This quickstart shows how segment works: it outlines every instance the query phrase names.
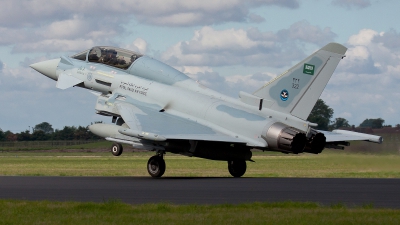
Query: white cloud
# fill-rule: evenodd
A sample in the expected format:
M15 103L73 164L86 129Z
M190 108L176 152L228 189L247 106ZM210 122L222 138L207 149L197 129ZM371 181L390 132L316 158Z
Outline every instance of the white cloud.
M365 46L361 46L357 45L359 46L350 47L347 52L346 54L346 58L341 64L338 71L344 71L348 72L357 73L374 74L379 73L380 69L378 68L381 66L377 66L373 60L369 49Z
M347 44L349 48L344 59L340 63L338 69L328 84L327 89L323 94L322 98L327 101L328 105L335 109L335 115L344 115L345 112L352 112L352 123L359 125L365 118L376 118L380 117L391 123L397 123L400 111L399 107L400 103L400 89L397 87L400 82L400 50L395 42L393 37L397 37L397 33L394 29L388 32L379 32L368 29L363 29L357 34L350 37Z
M272 48L275 43L267 41L258 42L251 40L248 36L246 31L242 29L215 30L210 27L204 27L200 30L196 30L194 36L191 41L187 42L182 42L182 46L181 46L183 53L189 52L203 53L210 52L220 52L220 51L232 53L241 52L245 54L248 52L256 50L260 48ZM243 52L243 50L248 50L247 52Z
M363 29L357 34L350 37L348 41L349 50L346 54L347 56L345 62L340 66L340 70L358 73L378 73L379 71L386 72L392 67L396 67L399 65L400 53L400 45L394 40L397 34L396 31L392 30L387 33L385 32L379 32L369 29Z
M398 123L398 115L400 112L398 106L400 102L399 98L395 98L400 94L388 91L384 86L378 87L381 84L373 85L369 85L365 87L352 86L344 84L342 89L332 89L328 88L329 91L325 91L322 96L322 97L327 103L335 111L334 118L343 117L349 120L351 124L358 126L365 118L382 118L389 122L388 124ZM351 116L346 116L350 112Z
M163 26L179 26L208 25L234 21L238 22L255 19L254 15L249 13L249 9L273 5L288 8L299 8L298 0L251 0L247 1L231 0L223 0L219 1L207 0L200 1L196 0L166 0L162 1L148 0L119 0L111 1L101 0L95 1L91 0L71 1L22 0L17 2L12 0L3 0L0 10L0 25L7 27L24 26L34 26L39 21L50 21L56 18L63 20L68 19L71 14L75 14L86 15L87 18L94 18L98 20L108 16L108 19L117 19L122 22L129 16L133 16L141 23ZM256 20L261 20L258 16Z
M293 40L297 40L302 41L308 43L312 43L320 45L324 45L332 41L337 35L331 31L332 30L328 27L324 27L326 28L322 29L316 26L311 25L310 23L304 20L298 22L291 25L289 29L284 29L278 32L279 37L281 38Z
M380 43L384 45L386 48L398 51L400 50L400 34L395 31L397 30L392 29L387 32L381 32L379 35L375 35L373 40L372 41L376 43Z
M48 38L75 38L78 36L86 36L87 31L90 29L90 25L86 19L85 21L85 18L75 15L74 14L72 19L63 20L59 21L55 21L51 23L46 27L38 32L39 33L43 36L45 36Z
M188 66L184 66L180 67L176 67L174 68L188 75L193 75L198 73L213 72L212 68L211 67L203 66L205 67Z
M80 51L83 49L93 46L94 43L101 43L102 45L111 43L111 39L119 33L121 28L112 24L103 24L99 21L92 21L80 16L73 16L73 19L60 20L54 21L48 24L44 24L34 28L28 28L20 29L14 28L0 27L0 31L2 34L0 37L0 45L13 46L13 52L50 52L73 51Z
M101 45L115 45L113 39L126 33L127 29L125 25L131 22L134 17L139 23L160 26L185 26L218 24L228 22L262 22L264 18L249 11L254 8L273 5L290 8L297 8L299 5L297 0L288 0L284 1L272 0L261 1L257 0L244 1L232 0L213 1L181 0L156 1L138 0L133 1L125 0L107 1L103 0L95 1L91 0L73 1L56 1L36 0L32 1L24 0L20 1L4 0L0 9L0 45L13 45L13 52L37 52L78 51L92 43L97 43ZM147 51L147 45L143 47L143 40L141 44L139 51ZM74 49L73 44L77 44ZM77 42L85 42L80 44Z
M182 41L174 45L162 54L162 59L168 63L175 66L220 66L241 64L239 65L281 67L291 65L293 61L297 61L305 56L300 47L293 43L294 40L298 40L303 43L325 44L333 39L336 35L328 28L321 29L311 25L306 21L302 21L292 25L289 29L285 29L281 30L276 33L270 32L261 32L257 28L243 29L232 29L218 30L207 26L195 31L191 40L187 41Z
M348 41L348 44L353 45L366 45L370 43L378 33L379 32L369 29L362 29L358 34L354 35L351 36Z
M31 34L34 32L28 29L22 29L10 28L0 27L0 33L3 35L0 35L0 45L11 45L16 43L25 42L31 37L34 41L36 39L35 35L29 35L31 32Z
M334 5L335 5L349 9L354 8L362 9L363 8L369 7L371 4L370 0L333 0L332 3Z
M31 68L27 67L12 68L8 67L4 67L0 75L0 84L1 90L8 92L11 91L21 90L26 91L36 89L48 89L55 86L55 82L43 76L38 76L39 74Z
M142 54L146 54L148 46L147 42L144 40L140 38L137 38L130 44L124 47L127 49L132 50L138 52Z
M265 18L261 16L256 14L250 13L248 16L249 22L260 23L266 21Z
M91 47L95 45L94 41L90 39L76 39L72 40L64 39L47 39L45 40L39 41L32 43L22 43L18 45L17 45L13 48L13 52L17 52L15 53L22 52L78 52Z

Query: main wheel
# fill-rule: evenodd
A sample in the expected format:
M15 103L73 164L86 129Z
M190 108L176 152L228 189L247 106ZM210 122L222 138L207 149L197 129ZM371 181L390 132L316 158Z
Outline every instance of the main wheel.
M160 156L156 155L158 156L153 156L148 160L147 169L149 174L153 177L161 177L164 173L166 169L166 165L164 159Z
M244 175L246 171L247 166L245 161L243 160L234 160L232 161L228 161L228 169L230 173L233 177L240 177Z
M119 143L113 143L112 147L111 148L111 153L115 156L120 156L122 154L123 150L123 146Z

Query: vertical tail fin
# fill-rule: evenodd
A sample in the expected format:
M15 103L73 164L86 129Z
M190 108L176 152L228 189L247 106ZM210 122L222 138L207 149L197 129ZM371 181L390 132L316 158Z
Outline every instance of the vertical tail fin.
M274 110L290 114L304 120L306 120L308 116L332 75L342 57L343 58L347 48L342 45L335 43L330 43L325 46L296 65L283 73L253 93L253 95L260 97L273 102L273 104L269 107Z

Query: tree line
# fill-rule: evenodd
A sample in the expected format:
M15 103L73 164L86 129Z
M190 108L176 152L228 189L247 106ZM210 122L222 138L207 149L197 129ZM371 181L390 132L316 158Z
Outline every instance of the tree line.
M74 126L66 126L62 129L53 129L51 124L47 122L43 122L33 127L32 132L28 130L18 133L14 133L10 131L5 131L0 130L0 141L37 141L60 140L98 140L103 138L93 134L87 127L81 126L76 127Z
M309 116L307 120L318 125L317 130L332 130L342 128L351 127L355 127L355 125L350 125L347 119L339 117L331 121L334 111L334 110L327 105L322 99L318 99ZM385 127L391 127L393 126L384 124L385 120L381 118L377 118L373 119L367 118L358 127L378 129ZM400 124L397 124L396 127L400 127Z

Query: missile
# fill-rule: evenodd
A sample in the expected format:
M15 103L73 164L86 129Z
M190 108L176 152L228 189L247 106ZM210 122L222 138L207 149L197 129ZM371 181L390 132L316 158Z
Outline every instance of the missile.
M156 151L160 150L161 151L165 150L165 147L161 146L159 146L152 144L141 142L129 141L121 139L106 137L108 138L104 138L108 141L132 145L133 149L134 148L151 151Z
M130 141L137 142L141 140L160 141L164 141L167 139L166 138L160 135L154 133L142 131L134 130L129 128L125 126L120 126L112 124L104 124L100 123L98 124L94 124L89 126L89 130L93 133L97 135L105 138L109 138L124 139Z
M122 128L118 130L118 132L125 135L142 139L154 141L165 141L166 139L166 138L160 135L153 133L141 131L134 130L127 128Z
M129 141L125 139L129 139L129 137L125 137L124 139L109 137L111 136L115 136L115 135L119 128L120 130L120 126L109 124L94 124L89 127L90 130L94 133L98 135L110 135L104 138L108 141L120 143L127 144L131 145L133 148L151 151L165 150L164 146L159 146L141 141L139 139L135 138L131 138L131 140Z

